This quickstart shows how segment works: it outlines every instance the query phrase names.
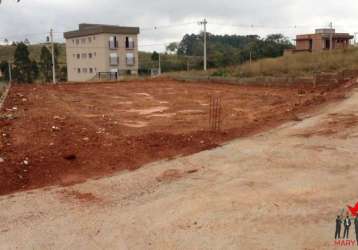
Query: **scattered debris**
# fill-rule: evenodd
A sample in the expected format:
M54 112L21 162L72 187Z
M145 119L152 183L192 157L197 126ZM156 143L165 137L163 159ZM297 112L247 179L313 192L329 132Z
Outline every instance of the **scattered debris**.
M73 161L77 159L77 156L74 154L71 154L64 156L64 159L69 161Z
M54 131L60 131L60 128L56 126L52 126L52 131L56 132Z
M303 120L304 119L299 118L296 114L293 114L293 116L292 120L295 121L299 122Z
M12 109L12 111L17 111L18 109L15 105Z
M181 178L185 175L184 174L182 171L175 169L170 169L165 171L159 176L155 179L159 182L169 181L173 181Z
M5 162L4 158L0 157L0 164Z
M104 128L99 128L96 133L99 134L104 134L106 131L106 129Z
M197 172L200 170L196 169L191 169L193 170L188 170L187 172L188 174L192 174Z
M18 118L14 115L12 114L11 114L2 114L4 115L0 115L0 120L13 120Z

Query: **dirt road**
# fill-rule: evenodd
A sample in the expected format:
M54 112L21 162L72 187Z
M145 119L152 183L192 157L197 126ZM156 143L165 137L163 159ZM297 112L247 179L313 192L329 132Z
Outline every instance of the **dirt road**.
M2 249L275 249L353 249L334 246L335 217L347 205L357 203L358 156L357 152L358 138L358 90L354 89L350 97L337 103L333 103L317 111L301 115L302 121L290 121L273 130L231 142L221 147L193 155L147 165L133 172L127 172L69 187L54 187L0 197L0 244ZM354 227L349 238L354 239Z
M188 155L208 149L235 138L249 135L291 120L297 120L297 113L322 103L343 97L347 89L339 88L332 91L324 88L294 87L281 88L277 87L236 86L219 84L197 83L185 84L169 80L157 80L110 84L71 84L51 86L33 85L13 86L5 104L5 108L0 114L0 156L4 161L0 169L0 195L54 185L68 185L85 181L90 178L96 178L113 175L123 170L133 170L151 162L180 155ZM223 111L221 133L210 133L209 128L209 103L212 96L221 96Z

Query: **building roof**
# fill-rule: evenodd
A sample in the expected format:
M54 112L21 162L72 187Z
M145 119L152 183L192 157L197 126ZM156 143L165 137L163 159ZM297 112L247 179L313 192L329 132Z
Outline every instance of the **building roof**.
M354 37L348 33L336 33L335 29L316 29L314 34L309 34L297 35L296 38L297 41L307 40L311 40L311 39L320 37L321 38L329 38L332 36L333 39L353 39Z
M297 35L296 39L297 41L304 40L310 40L318 37L322 38L326 38L329 39L331 36L330 34L307 34L303 35ZM333 34L332 34L332 39L352 39L355 37L347 33L335 33Z
M64 33L64 37L67 39L80 37L93 35L106 33L109 34L120 34L131 35L135 35L139 34L140 30L139 27L128 27L111 25L93 24L81 23L83 24L79 24L79 29L77 30L66 32Z

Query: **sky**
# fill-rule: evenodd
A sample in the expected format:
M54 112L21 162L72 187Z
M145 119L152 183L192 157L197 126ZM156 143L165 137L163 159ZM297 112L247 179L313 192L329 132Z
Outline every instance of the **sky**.
M110 24L124 26L139 26L141 30L139 46L141 50L150 51L164 51L166 45L173 41L179 41L187 33L199 33L203 27L197 23L206 18L208 22L207 31L214 34L234 34L243 35L256 34L262 37L275 33L282 33L291 39L297 34L314 32L314 29L327 27L331 21L338 32L348 32L353 34L358 31L358 0L342 0L338 1L316 0L253 0L249 1L235 0L183 0L179 1L167 0L35 0L21 0L20 4L14 0L2 0L0 7L0 44L6 38L11 41L20 41L28 38L32 43L44 42L51 27L55 32L55 41L63 42L63 32L76 29L79 23L93 23Z

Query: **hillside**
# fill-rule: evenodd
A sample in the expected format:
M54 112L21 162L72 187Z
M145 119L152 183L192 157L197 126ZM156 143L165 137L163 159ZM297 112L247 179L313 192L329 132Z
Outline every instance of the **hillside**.
M205 72L201 70L187 72L185 71L169 73L167 75L176 78L183 78L187 79L196 78L203 78L211 76L236 78L259 77L307 77L312 76L317 72L338 72L351 69L358 69L358 48L354 47L349 48L349 49L311 53L306 53L286 54L283 56L275 58L267 58L254 61L251 64L248 62L239 65L217 68L212 68Z
M15 46L0 45L0 61L8 61L10 57L11 59L12 61L13 59L13 55L16 48ZM34 44L28 46L30 54L31 59L33 59L37 61L39 61L41 50L42 47L47 45L43 44ZM59 49L59 63L61 64L65 64L66 62L66 57L65 46L66 45L58 43L57 45Z
M353 47L348 49L331 51L333 52L326 51L318 53L308 53L286 54L284 56L276 58L263 59L255 61L251 64L247 63L237 66L216 70L213 74L225 76L243 77L262 76L309 76L314 74L314 72L335 72L347 69L358 69L358 48Z

